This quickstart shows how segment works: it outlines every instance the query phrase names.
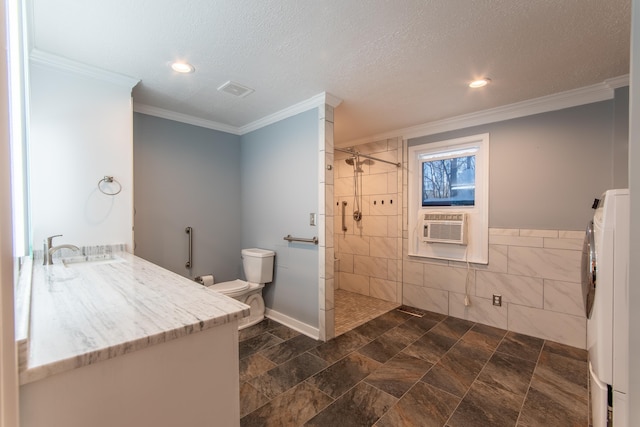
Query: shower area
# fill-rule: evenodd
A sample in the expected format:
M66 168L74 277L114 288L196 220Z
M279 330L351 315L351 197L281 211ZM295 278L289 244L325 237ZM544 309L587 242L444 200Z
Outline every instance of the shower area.
M400 305L402 300L402 216L403 211L402 186L402 139L393 138L346 148L334 147L334 234L335 256L334 276L335 300L335 330L336 336L354 328Z

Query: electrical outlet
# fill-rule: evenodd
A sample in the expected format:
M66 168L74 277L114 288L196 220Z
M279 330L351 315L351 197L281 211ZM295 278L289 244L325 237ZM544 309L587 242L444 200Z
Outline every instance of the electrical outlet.
M493 305L496 306L502 306L502 296L500 295L494 294L493 297Z

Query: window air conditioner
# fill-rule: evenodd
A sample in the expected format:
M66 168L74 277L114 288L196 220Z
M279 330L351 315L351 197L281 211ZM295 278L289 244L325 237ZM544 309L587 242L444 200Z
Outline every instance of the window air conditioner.
M423 215L422 234L421 241L427 243L441 243L467 245L467 214L463 213L427 213Z

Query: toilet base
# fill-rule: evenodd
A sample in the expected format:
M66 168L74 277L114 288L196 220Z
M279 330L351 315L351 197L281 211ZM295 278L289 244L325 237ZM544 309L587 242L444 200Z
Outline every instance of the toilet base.
M249 283L249 288L241 292L236 292L235 294L222 292L225 295L235 299L249 306L250 308L250 316L238 320L238 329L241 330L258 323L264 319L265 307L262 295L262 290L264 284ZM210 289L216 290L214 284ZM232 282L223 282L227 284Z
M240 330L256 324L263 320L265 310L264 301L262 295L262 286L255 288L250 288L247 293L233 298L250 306L250 316L243 318L238 321L238 329Z
M242 330L249 327L259 323L265 318L264 314L261 316L251 316L241 319L238 323L238 330Z

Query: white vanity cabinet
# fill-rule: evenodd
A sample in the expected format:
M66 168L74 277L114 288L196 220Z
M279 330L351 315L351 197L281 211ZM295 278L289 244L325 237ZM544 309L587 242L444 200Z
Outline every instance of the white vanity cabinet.
M193 282L129 254L121 253L116 262L68 267L59 263L53 266L41 266L34 262L28 357L20 376L20 416L22 427L203 426L239 426L238 320L249 314L248 306L208 290Z

